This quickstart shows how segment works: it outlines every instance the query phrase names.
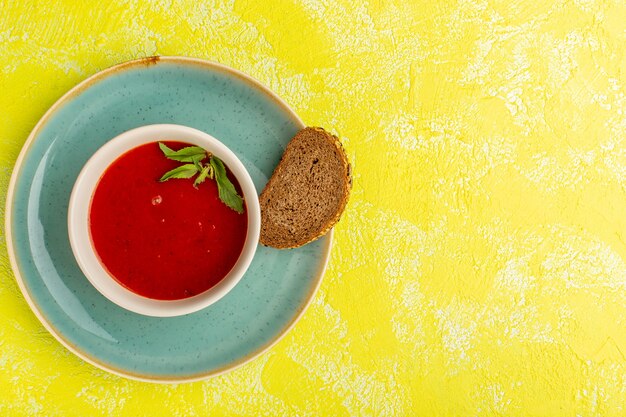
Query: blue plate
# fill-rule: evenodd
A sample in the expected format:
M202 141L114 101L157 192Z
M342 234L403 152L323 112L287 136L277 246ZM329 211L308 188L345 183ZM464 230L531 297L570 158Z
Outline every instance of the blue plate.
M175 382L203 379L232 369L254 358L280 339L293 325L307 307L320 283L330 250L331 235L298 249L284 251L259 247L250 268L238 285L219 302L197 313L173 318L146 317L124 310L103 297L82 274L73 257L68 239L66 218L70 193L77 175L90 156L108 140L129 129L154 123L175 123L200 129L220 139L236 153L250 173L258 192L262 189L279 160L288 141L304 125L285 103L258 82L236 71L214 63L190 58L162 57L134 61L116 66L94 75L67 93L44 115L27 140L15 166L8 192L6 216L7 243L12 266L21 289L32 309L44 325L61 343L86 361L116 374L141 380Z

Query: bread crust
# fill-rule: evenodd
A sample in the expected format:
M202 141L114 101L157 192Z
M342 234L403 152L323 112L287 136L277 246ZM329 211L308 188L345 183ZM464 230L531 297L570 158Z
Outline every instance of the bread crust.
M264 245L280 249L287 249L299 247L316 240L329 232L340 219L344 211L348 201L352 187L352 176L351 167L345 151L339 138L320 127L307 127L300 131L292 138L275 170L260 195L260 201L264 201L268 193L270 193L278 180L284 174L285 166L285 160L289 158L292 152L298 152L291 146L299 135L315 132L322 138L330 142L335 147L344 171L343 175L345 179L339 205L335 214L328 220L317 234L303 239L295 240L292 242L277 242L265 235L262 228L260 239L260 243ZM262 203L261 210L264 208Z

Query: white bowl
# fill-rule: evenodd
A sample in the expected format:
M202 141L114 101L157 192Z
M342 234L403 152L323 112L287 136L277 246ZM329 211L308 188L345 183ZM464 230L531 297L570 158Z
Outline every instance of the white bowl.
M77 178L70 197L68 215L68 228L71 247L79 266L87 278L100 293L113 302L122 307L133 312L150 316L169 317L187 314L197 311L214 303L227 294L240 280L249 266L257 248L260 230L260 212L258 196L250 175L235 154L222 143L207 133L188 127L170 124L160 124L140 127L123 133L103 145L88 161ZM241 255L231 270L219 283L202 293L188 298L176 300L157 300L144 297L125 288L108 273L99 260L92 243L89 228L89 213L92 197L99 180L109 165L126 152L140 145L159 141L179 141L199 146L219 157L236 177L241 187L246 204L246 213L248 217L248 229Z

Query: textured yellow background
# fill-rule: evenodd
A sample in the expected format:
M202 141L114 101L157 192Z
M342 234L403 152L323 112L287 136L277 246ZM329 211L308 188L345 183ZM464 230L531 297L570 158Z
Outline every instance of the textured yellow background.
M0 197L4 199L11 168L29 132L48 107L73 85L99 70L122 61L149 55L185 55L211 59L250 73L281 95L310 124L325 126L343 137L355 168L355 187L348 211L337 228L330 266L316 299L294 330L270 352L232 373L205 382L161 386L125 380L96 369L69 353L43 329L24 301L10 271L3 237L0 250L0 415L90 416L116 414L128 416L255 415L575 416L617 416L626 414L626 242L626 95L626 6L604 1L399 1L363 0L109 1L23 2L0 0Z

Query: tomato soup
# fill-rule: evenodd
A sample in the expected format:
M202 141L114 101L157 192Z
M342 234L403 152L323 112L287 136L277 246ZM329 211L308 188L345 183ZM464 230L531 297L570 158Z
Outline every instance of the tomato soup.
M239 258L247 235L247 213L238 214L219 199L217 185L214 180L208 179L194 189L193 179L174 179L159 183L160 176L182 163L166 159L156 141L133 149L122 155L105 171L96 188L90 206L90 234L96 252L103 266L121 284L135 293L152 299L167 300L187 298L203 292L215 285L227 275ZM164 142L174 150L191 145L175 142ZM241 195L241 189L235 177L228 171L229 178Z

